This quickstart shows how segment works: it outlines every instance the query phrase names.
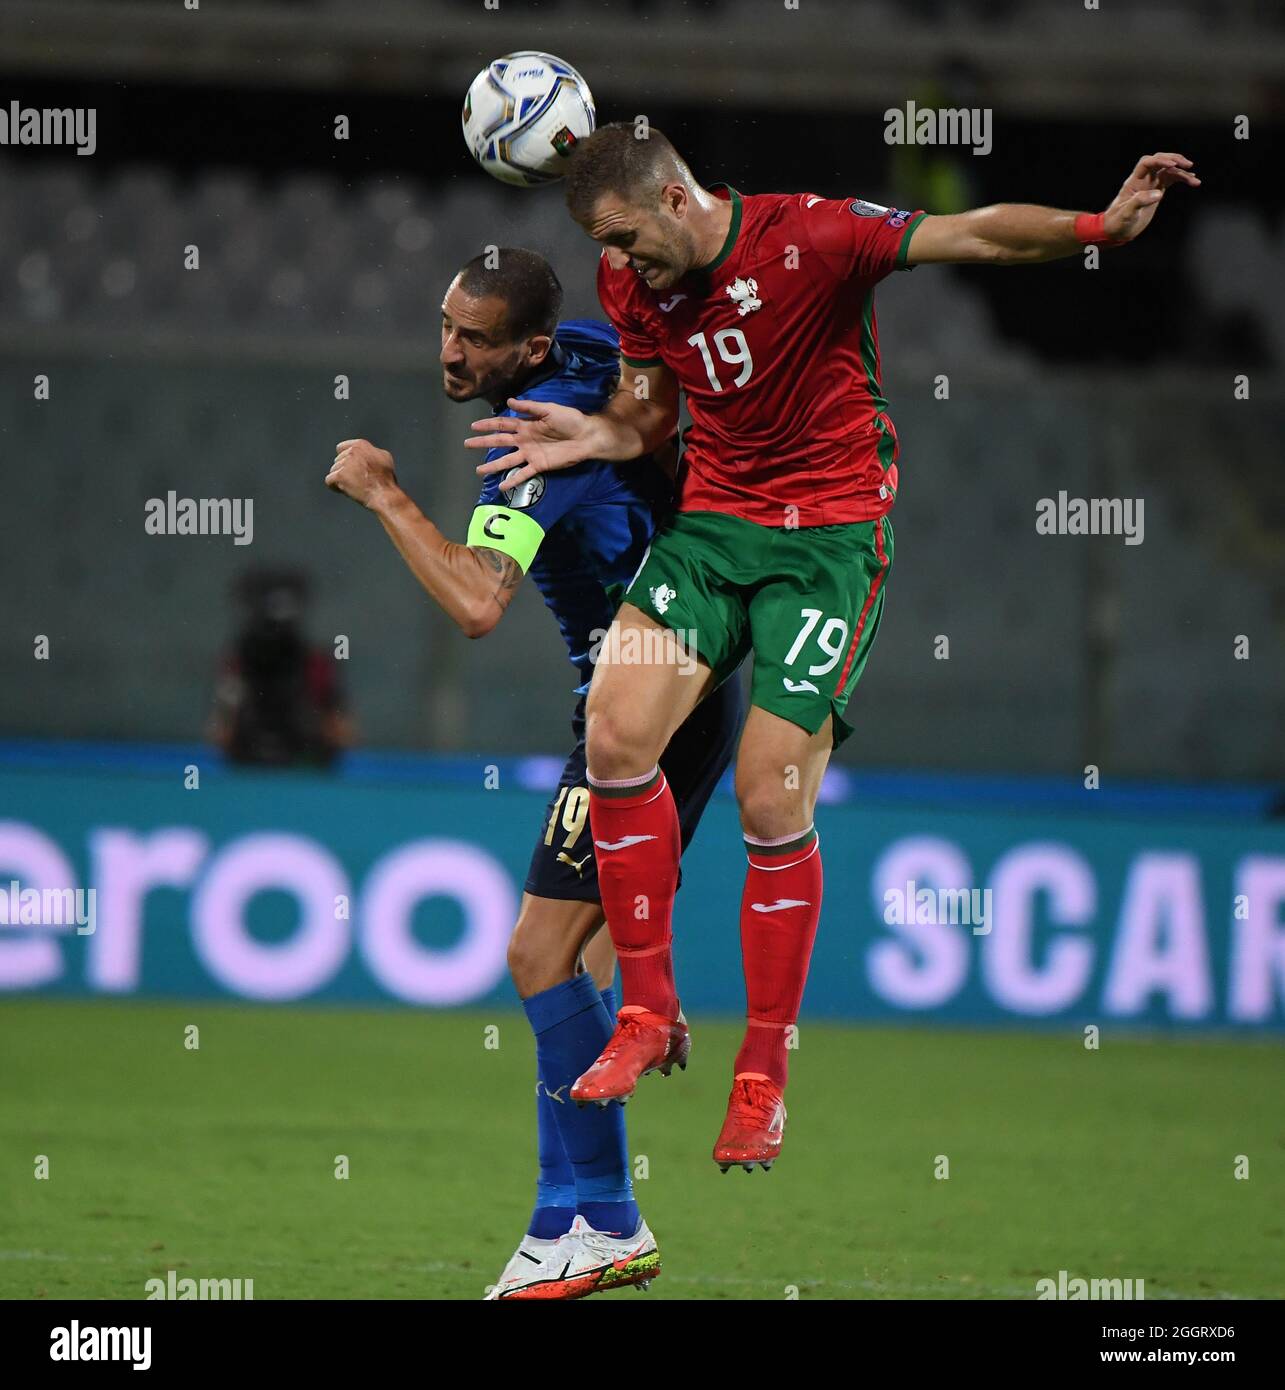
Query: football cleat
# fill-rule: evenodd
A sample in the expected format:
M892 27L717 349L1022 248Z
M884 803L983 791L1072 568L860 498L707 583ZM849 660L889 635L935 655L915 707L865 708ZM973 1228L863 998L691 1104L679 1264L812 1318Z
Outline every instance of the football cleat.
M499 1281L488 1289L484 1301L496 1301L522 1295L523 1290L545 1283L556 1277L567 1259L562 1237L550 1240L534 1238L528 1235L524 1237L519 1247L504 1269Z
M596 1230L581 1216L577 1216L567 1239L577 1239L580 1248L568 1278L573 1278L582 1285L584 1294L633 1285L645 1290L661 1270L658 1246L654 1236L641 1217L634 1235L624 1237Z
M674 1066L685 1070L690 1050L690 1039L686 1023L681 1014L678 1020L670 1020L649 1010L627 1006L619 1011L615 1030L598 1059L572 1086L569 1096L580 1105L592 1101L604 1106L612 1100L627 1102L641 1076L657 1070L667 1077Z
M486 1296L491 1300L504 1299L564 1301L582 1298L597 1292L632 1285L645 1289L661 1271L658 1249L654 1236L641 1217L635 1234L626 1238L595 1230L578 1214L569 1232L554 1242L538 1242L542 1246L552 1246L536 1264L522 1258L522 1247L511 1261L499 1286ZM513 1269L511 1283L504 1284ZM526 1268L513 1268L518 1262Z
M740 1073L734 1079L726 1118L712 1156L724 1173L737 1164L750 1173L756 1163L767 1172L780 1153L786 1116L782 1090L764 1074Z

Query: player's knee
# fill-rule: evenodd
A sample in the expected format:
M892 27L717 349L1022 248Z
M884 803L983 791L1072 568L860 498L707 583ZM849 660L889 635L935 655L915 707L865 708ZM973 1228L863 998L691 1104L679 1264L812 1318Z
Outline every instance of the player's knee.
M524 998L540 990L552 964L551 957L554 953L551 948L554 944L547 939L547 934L536 930L531 919L524 912L520 917L508 944L507 961L510 973L520 996Z
M525 997L529 992L538 963L538 958L530 938L530 933L524 931L521 919L510 939L507 952L507 964L512 978L520 996Z
M779 779L756 777L737 782L736 791L741 824L745 834L760 840L773 839L792 834L806 828L805 810L798 790L790 788Z
M642 775L655 765L657 754L644 729L622 712L619 705L607 706L591 702L586 715L586 757L589 771L594 778L601 780L613 780Z
M547 920L543 921L523 911L508 944L507 959L509 971L520 996L524 998L548 988L574 973L579 944L570 929L558 930Z

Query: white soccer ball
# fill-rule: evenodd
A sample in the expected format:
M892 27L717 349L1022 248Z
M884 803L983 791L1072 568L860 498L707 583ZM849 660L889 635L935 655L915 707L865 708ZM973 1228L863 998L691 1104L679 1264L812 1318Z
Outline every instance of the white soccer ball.
M558 180L575 143L591 134L595 127L595 111L591 92L581 75L567 62L540 51L521 51L496 59L480 72L469 87L462 111L462 129L467 146L481 167L496 178L511 185L530 186Z

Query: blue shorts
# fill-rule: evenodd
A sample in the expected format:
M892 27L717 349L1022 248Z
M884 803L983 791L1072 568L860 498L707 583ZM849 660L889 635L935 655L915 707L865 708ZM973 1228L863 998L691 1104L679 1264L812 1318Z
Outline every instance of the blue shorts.
M558 900L600 901L590 820L586 774L585 699L582 695L573 714L572 729L577 741L545 814L524 887L532 895ZM739 677L735 673L704 699L675 733L659 762L675 798L685 852L711 795L733 758L742 720L743 706Z

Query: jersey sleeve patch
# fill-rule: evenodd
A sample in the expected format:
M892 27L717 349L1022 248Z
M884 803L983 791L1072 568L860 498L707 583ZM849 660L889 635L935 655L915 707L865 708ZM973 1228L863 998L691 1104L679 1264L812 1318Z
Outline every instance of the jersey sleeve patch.
M814 248L840 278L856 278L876 282L896 269L905 268L905 253L910 233L925 214L921 211L905 211L873 203L860 198L824 199L812 195L803 199L803 216Z
M471 518L466 541L470 547L493 549L509 556L519 564L525 574L529 568L545 536L544 528L527 513L495 504L481 504L476 507Z

